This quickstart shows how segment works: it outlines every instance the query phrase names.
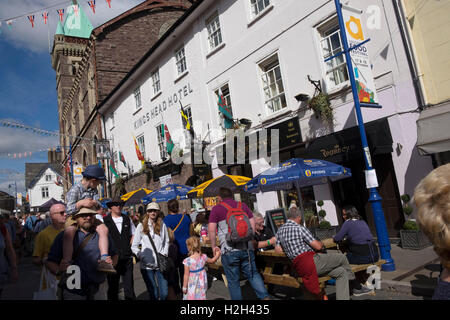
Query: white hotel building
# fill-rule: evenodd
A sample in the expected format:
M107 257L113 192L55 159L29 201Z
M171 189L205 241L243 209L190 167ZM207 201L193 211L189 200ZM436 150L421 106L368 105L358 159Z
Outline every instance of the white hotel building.
M317 200L324 200L327 220L336 225L342 222L339 212L342 205L355 204L374 232L375 228L364 177L364 162L345 61L338 58L324 64L324 58L338 52L341 46L334 1L324 0L305 1L293 0L204 0L196 3L164 34L97 109L103 115L106 138L111 139L117 171L124 173L129 171L116 159L119 150L136 173L142 165L137 158L133 141L134 135L146 157L155 167L162 166L168 162L159 132L161 123L166 124L176 145L188 152L180 112L180 102L193 123L196 137L216 146L223 138L223 121L218 111L216 92L220 89L231 107L234 118L251 120L251 126L246 133L275 128L280 129L279 160L284 161L294 157L323 159L344 165L352 170L352 178L329 184L302 189L302 197L307 207L314 207ZM376 171L389 235L395 238L404 221L400 197L404 192L412 195L415 185L433 168L431 158L419 156L416 146L416 123L419 105L393 2L374 0L349 0L348 5L363 10L362 17L364 21L373 74L381 109L362 108L363 115L374 167ZM301 98L315 93L315 87L308 77L315 81L319 81L323 92L329 95L334 113L334 125L330 127L317 118ZM268 162L254 160L247 164L219 165L214 151L211 175L236 174L252 177L271 166ZM296 192L292 190L258 194L252 198L254 209L264 214L268 210L287 205ZM173 181L182 184L187 183L173 174Z

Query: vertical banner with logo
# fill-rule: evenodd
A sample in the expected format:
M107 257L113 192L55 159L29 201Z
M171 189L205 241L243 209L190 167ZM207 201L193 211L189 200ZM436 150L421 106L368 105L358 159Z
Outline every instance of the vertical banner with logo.
M82 180L83 165L74 165L74 184Z
M359 100L362 103L369 103L378 104L378 100L377 96L367 47L367 43L366 43L349 52L352 60L355 79ZM351 48L366 40L361 15L362 11L342 4L342 11L349 48Z

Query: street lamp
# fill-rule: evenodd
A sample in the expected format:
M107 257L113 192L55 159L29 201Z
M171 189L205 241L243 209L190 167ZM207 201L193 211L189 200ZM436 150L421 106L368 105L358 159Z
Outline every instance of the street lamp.
M343 49L341 53L345 54L349 77L352 89L353 97L361 139L366 167L367 171L373 170L370 155L364 124L361 111L361 107L356 86L355 77L349 49L340 0L335 0L335 6L338 17ZM382 199L374 186L369 188L369 202L371 203L375 224L380 252L382 259L386 260L386 263L382 265L382 271L395 271L395 265L390 253L391 248L381 201ZM354 46L352 50L357 49Z

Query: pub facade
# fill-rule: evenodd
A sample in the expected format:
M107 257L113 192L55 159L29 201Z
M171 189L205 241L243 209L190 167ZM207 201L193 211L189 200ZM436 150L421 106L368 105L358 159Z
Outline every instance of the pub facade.
M129 167L125 167L116 159L116 167L121 174L140 171L141 162L136 157L134 136L151 167L157 169L166 166L169 174L175 158L192 159L191 140L204 146L203 158L208 157L207 163L194 165L182 160L180 172L172 175L174 182L195 184L209 177L232 174L254 177L275 163L297 157L322 159L344 165L352 170L352 177L335 183L303 188L300 194L292 190L238 196L261 213L281 207L287 208L292 200L301 201L307 210L317 211L316 201L323 199L328 221L333 225L342 224L340 210L346 204L354 204L375 233L365 178L363 154L352 99L346 64L337 58L329 63L323 61L340 50L340 35L333 1L320 4L315 2L274 0L260 2L256 1L204 0L196 3L177 21L143 57L98 109L103 116L106 136L113 141L113 150L123 153ZM392 4L386 4L381 12L372 9L379 4L373 0L351 1L347 5L362 9L361 19L370 27L366 28L373 77L381 109L362 109L370 151L377 177L389 234L395 238L404 221L400 198L405 193L412 195L415 186L432 168L431 159L419 157L416 147L416 126L418 102L401 36L389 32L397 22ZM319 93L326 94L331 104L332 118L318 118L307 102ZM170 158L160 127L166 125L175 146ZM232 128L239 128L243 141L230 127L228 119L217 107L224 102L233 118ZM194 135L189 137L180 109L193 126ZM153 188L157 187L159 182L153 178ZM381 14L378 18L372 15L375 11ZM276 131L280 139L273 140ZM227 157L231 150L236 154L231 156ZM227 145L227 134L231 143Z

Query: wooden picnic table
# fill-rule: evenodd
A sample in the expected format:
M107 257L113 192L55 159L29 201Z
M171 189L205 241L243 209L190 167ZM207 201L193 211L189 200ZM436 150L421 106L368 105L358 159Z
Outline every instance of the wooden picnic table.
M296 273L292 266L291 260L286 256L284 252L278 252L273 249L272 250L260 251L256 251L256 255L262 257L265 263L264 270L261 271L265 283L296 288L302 288L302 280ZM354 273L366 271L369 266L373 265L377 265L379 266L385 263L385 260L379 260L378 262L370 264L358 265L350 265ZM339 248L332 238L320 240L327 249L334 250L332 249L338 250ZM209 264L208 269L223 270L220 259L214 264ZM324 289L326 281L332 278L328 276L319 277L319 284L321 289ZM202 243L202 251L208 254L211 253L211 247L210 243ZM277 264L281 264L283 272L282 274L275 274L274 269ZM222 278L227 286L227 279L222 271Z

